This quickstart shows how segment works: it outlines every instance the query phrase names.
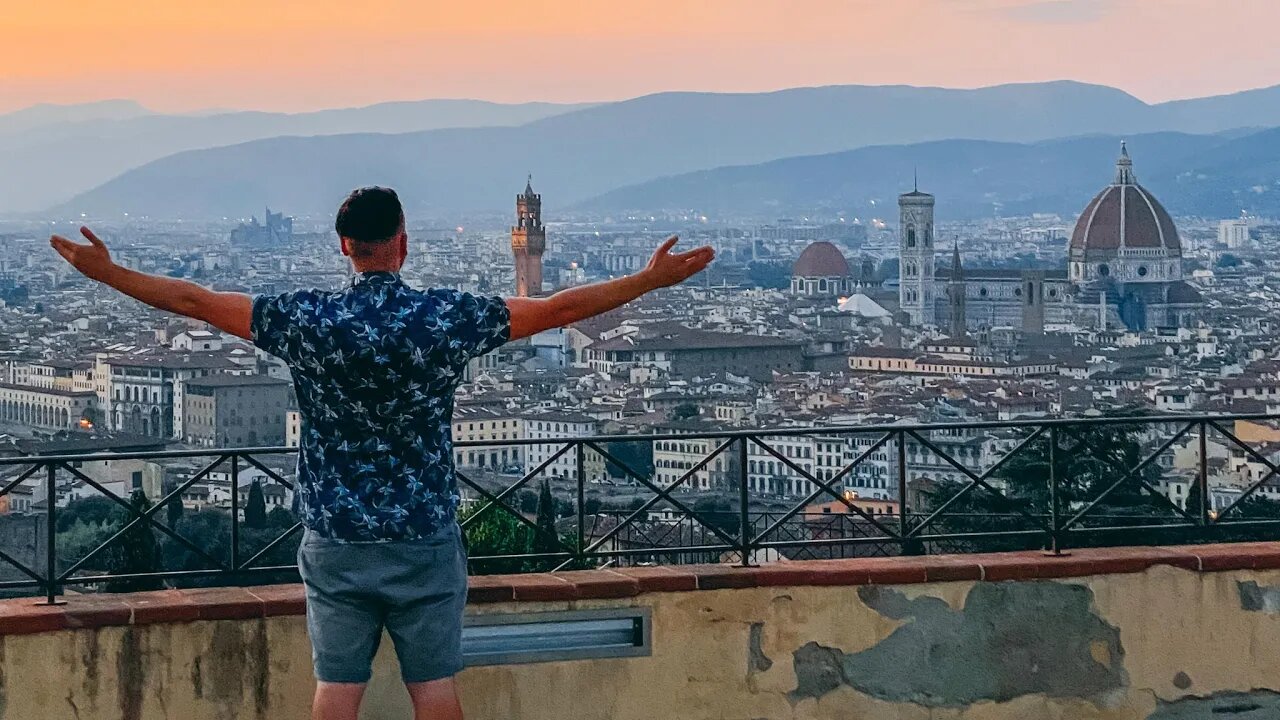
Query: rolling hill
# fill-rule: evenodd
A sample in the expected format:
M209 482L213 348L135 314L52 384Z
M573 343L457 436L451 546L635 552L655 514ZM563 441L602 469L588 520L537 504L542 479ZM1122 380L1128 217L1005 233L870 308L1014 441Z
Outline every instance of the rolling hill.
M63 201L133 168L173 153L285 135L307 136L359 132L400 133L441 128L516 125L586 106L537 103L506 105L472 100L426 100L292 114L243 111L193 115L157 114L129 101L110 101L74 106L38 106L0 116L0 212L38 210Z
M839 86L750 94L665 93L558 114L516 127L460 128L390 135L358 134L303 138L277 138L171 155L126 173L55 208L55 213L106 216L126 212L162 217L239 216L266 203L297 215L328 214L347 189L376 182L398 187L414 212L503 211L530 170L550 209L582 202L609 190L694 171L877 146L918 144L957 138L1018 143L1089 134L1133 134L1191 126L1216 132L1247 126L1280 125L1280 87L1218 98L1150 105L1112 88L1067 81L961 90L891 86ZM1035 199L1033 188L1053 185L1054 180L1022 172L1025 194L1005 193L1013 203ZM882 184L890 167L899 179L904 169L887 156L876 171ZM1175 156L1187 140L1185 136L1166 145ZM935 162L966 162L941 156ZM1227 135L1208 142L1229 142Z
M755 165L727 167L663 178L615 190L579 204L579 209L607 213L632 211L681 210L719 216L753 216L769 218L798 213L841 213L853 217L894 217L896 193L911 189L913 168L919 168L921 189L937 195L940 215L966 218L1054 211L1072 218L1114 174L1113 167L1121 137L1098 135L1025 144L954 140L908 145L870 147L846 152L792 158ZM1280 128L1242 136L1171 133L1144 134L1127 138L1138 178L1175 214L1232 217L1243 209L1262 214L1280 214Z

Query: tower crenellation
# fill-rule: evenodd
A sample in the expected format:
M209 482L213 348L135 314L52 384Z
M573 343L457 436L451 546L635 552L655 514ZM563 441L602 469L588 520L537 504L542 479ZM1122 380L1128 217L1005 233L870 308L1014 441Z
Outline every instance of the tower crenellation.
M542 290L542 257L546 248L546 233L541 218L541 196L533 191L530 176L527 182L524 192L516 196L516 223L511 229L511 242L514 259L515 273L515 294L521 298L540 294Z

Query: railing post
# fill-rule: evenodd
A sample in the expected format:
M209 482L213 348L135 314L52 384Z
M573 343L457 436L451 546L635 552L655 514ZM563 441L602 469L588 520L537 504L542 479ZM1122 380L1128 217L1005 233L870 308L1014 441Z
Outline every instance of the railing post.
M740 531L739 549L741 560L739 567L752 567L751 558L751 530L748 509L748 445L749 439L746 435L740 439L738 450L738 462L739 470L737 474L740 507L739 518Z
M1050 523L1049 546L1046 554L1054 556L1068 555L1062 550L1058 463L1059 433L1056 425L1051 425L1049 429L1048 478L1050 505Z
M57 582L56 545L56 463L49 463L46 467L46 569L45 585L46 598L42 605L62 605L66 602L58 599L59 589Z
M1207 456L1207 422L1202 420L1199 424L1198 433L1198 463L1196 483L1199 490L1199 507L1194 509L1197 514L1199 526L1207 531L1210 525L1210 519L1209 515L1210 505L1209 492L1207 480L1208 469Z
M576 446L577 490L577 526L575 556L579 564L583 564L584 559L583 554L585 546L585 452L585 443L579 442Z
M910 538L911 524L909 519L908 486L908 476L906 450L907 433L899 429L897 436L898 492L899 498L899 531L901 538L901 551L903 555L924 555L923 543L917 538Z
M231 515L232 519L231 532L231 568L234 574L239 571L239 529L240 525L239 512L238 483L239 454L231 454Z

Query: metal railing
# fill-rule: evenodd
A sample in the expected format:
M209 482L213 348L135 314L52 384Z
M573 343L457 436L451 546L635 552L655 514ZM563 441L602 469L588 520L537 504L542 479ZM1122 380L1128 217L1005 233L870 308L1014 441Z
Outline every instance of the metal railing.
M515 542L487 555L472 538L472 567L519 571L658 562L732 562L750 564L779 557L800 558L1040 547L1054 554L1075 546L1121 542L1182 542L1280 537L1280 512L1251 518L1252 500L1268 485L1280 484L1280 467L1235 434L1234 422L1280 420L1276 415L1155 415L1107 418L754 429L691 434L616 435L456 442L454 452L539 447L547 456L533 468L513 478L458 467L459 488L476 497L460 521L470 537L494 519L504 519ZM20 577L0 581L0 589L37 588L53 604L65 587L136 581L179 583L212 578L234 584L296 574L296 564L266 562L296 544L302 524L295 522L259 546L245 548L240 493L246 468L292 491L292 473L271 468L262 457L297 453L295 448L257 447L228 449L49 455L0 459L0 499L22 486L39 485L44 499L30 561L0 548L0 567L16 570ZM60 558L58 522L63 480L82 484L109 499L123 516L120 526L78 558ZM217 471L229 486L230 524L226 547L202 546L157 516L164 508ZM143 510L81 468L90 463L189 461L194 458L213 458ZM140 530L155 532L202 567L126 573L103 571L103 558ZM1265 471L1260 479L1239 482L1235 499L1215 510L1209 480L1211 440L1224 452ZM539 478L567 466L573 471L548 480L572 498L553 529L512 504ZM663 443L707 448L673 478L661 483L652 468L621 458L620 444L637 444L664 459ZM1186 508L1174 502L1157 486L1168 479L1159 461L1180 453L1177 464L1196 500ZM844 492L872 464L890 472L883 491L896 505ZM804 437L841 448L842 462L819 473L811 453L787 453ZM958 461L946 448L953 439L978 439L996 452L975 466ZM784 500L766 497L755 489L780 473L802 491ZM630 484L606 492L588 477L588 461ZM630 507L588 510L589 500L633 494ZM824 512L813 511L817 502L828 503Z

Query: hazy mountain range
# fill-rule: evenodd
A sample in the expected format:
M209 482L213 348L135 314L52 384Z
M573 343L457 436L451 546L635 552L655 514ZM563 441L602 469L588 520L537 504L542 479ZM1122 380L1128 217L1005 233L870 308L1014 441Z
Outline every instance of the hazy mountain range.
M0 212L40 210L94 187L130 169L174 153L285 135L310 136L357 132L400 133L441 128L514 125L589 106L540 103L508 105L480 101L444 99L385 103L364 107L291 114L250 111L238 111L175 115L155 113L132 101L120 100L68 106L42 105L0 116Z
M919 188L937 195L939 217L970 217L1054 211L1072 219L1101 187L1112 180L1121 137L1097 135L1024 144L954 139L913 145L877 146L844 152L791 158L760 164L719 168L674 176L616 189L580 204L579 209L601 212L677 210L722 216L776 217L797 213L841 213L851 218L896 218L896 193L912 189L914 168L919 168ZM1280 214L1280 129L1243 134L1196 135L1167 132L1126 137L1139 179L1175 214L1233 217L1243 209L1266 215Z
M1139 163L1139 174L1160 193L1162 162L1174 176L1191 171L1176 162L1194 160L1235 183L1233 172L1260 170L1276 152L1266 138L1239 128L1280 126L1280 87L1210 98L1150 105L1114 88L1067 81L960 90L890 86L835 86L750 94L666 93L565 111L515 126L447 128L407 133L282 137L172 154L127 172L56 207L55 212L115 216L124 211L161 217L241 216L267 204L297 215L328 215L345 192L356 185L379 183L397 186L414 211L445 215L460 211L504 211L530 171L550 211L583 203L585 207L633 209L714 205L737 211L711 183L734 177L758 187L746 209L773 202L778 208L817 206L893 194L916 163L940 190L944 174L957 174L956 187L974 196L973 211L999 200L1008 210L1042 201L1037 187L1053 195L1078 173L1089 192L1108 178L1117 136L1171 131L1222 136L1153 138ZM984 185L996 160L982 156L982 143L935 143L958 139L1016 144L989 148L1012 158L1003 169L1025 162L1019 174ZM1241 164L1219 167L1211 157L1194 155L1190 150L1238 141L1253 144ZM1096 134L1097 158L1045 140ZM672 196L649 182L670 175L683 188ZM240 114L186 119L221 125ZM793 161L760 165L749 182L745 166L794 157ZM1079 203L1075 189L1063 191L1063 205ZM835 192L829 182L837 177L849 187ZM692 178L678 175L724 167ZM825 159L795 157L835 154Z

